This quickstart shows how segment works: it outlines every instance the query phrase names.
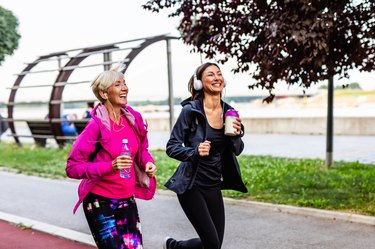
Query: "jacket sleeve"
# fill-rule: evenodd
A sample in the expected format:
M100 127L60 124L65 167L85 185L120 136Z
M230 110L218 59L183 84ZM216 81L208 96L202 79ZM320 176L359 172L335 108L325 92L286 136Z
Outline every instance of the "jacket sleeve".
M86 126L84 130L77 138L73 145L70 153L67 160L66 171L67 176L71 178L78 179L97 179L104 175L108 174L112 172L112 162L105 160L100 160L99 152L97 152L96 157L99 158L94 160L93 162L90 162L90 157L95 151L99 136L99 127L97 123L92 119L91 119L87 126Z
M192 162L198 160L198 155L197 148L190 144L188 144L187 139L189 136L191 131L192 117L193 116L190 105L185 105L182 109L180 114L173 128L171 133L170 138L167 143L166 150L167 155L170 157L183 162Z
M230 142L232 149L233 153L237 156L241 154L244 148L244 144L242 140L242 138L244 134L244 127L241 123L241 134L237 136L231 137L230 138Z
M147 126L147 124L145 124L143 119L140 113L137 113L137 117L136 118L139 132L140 140L140 146L138 164L143 168L145 168L146 162L150 162L154 163L154 160L148 149L149 145L147 133L148 133Z

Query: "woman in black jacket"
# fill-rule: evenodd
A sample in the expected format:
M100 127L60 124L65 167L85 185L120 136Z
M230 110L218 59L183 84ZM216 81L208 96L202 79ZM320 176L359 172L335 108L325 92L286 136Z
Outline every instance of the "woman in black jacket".
M236 118L233 127L235 131L235 136L224 136L224 115L227 110L233 108L221 100L221 95L226 83L217 64L213 63L205 63L199 67L191 78L188 85L191 97L182 102L182 110L173 128L167 147L166 153L171 157L181 162L175 173L164 185L176 193L182 208L200 237L182 241L167 237L163 243L163 249L192 248L217 249L221 248L224 235L225 217L224 206L221 189L231 189L243 192L248 192L242 180L239 167L236 157L242 152L244 145L241 138L245 132L240 118Z

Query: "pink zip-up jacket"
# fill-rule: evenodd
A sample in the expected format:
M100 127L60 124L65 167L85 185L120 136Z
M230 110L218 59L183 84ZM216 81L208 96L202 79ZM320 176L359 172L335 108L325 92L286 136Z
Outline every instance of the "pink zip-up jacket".
M110 119L106 107L99 103L91 112L92 117L82 132L77 138L73 145L72 150L67 160L66 173L68 177L76 179L82 179L78 188L78 193L79 199L73 210L74 214L78 207L82 202L85 197L100 179L105 175L113 172L112 165L112 160L118 155L112 155L110 151ZM138 198L148 200L153 197L156 189L156 178L148 178L144 171L147 162L155 163L148 149L147 127L145 124L140 113L135 111L129 106L124 106L121 111L132 126L137 136L140 147L135 156L135 167L141 167L140 171L135 170L136 174L136 178L135 197Z

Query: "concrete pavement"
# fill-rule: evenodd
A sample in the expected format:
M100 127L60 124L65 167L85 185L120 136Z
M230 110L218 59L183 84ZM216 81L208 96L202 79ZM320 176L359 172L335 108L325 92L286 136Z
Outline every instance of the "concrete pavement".
M244 201L237 201L226 199L226 231L223 249L245 249L260 248L264 249L303 248L370 248L374 245L375 217L360 216L328 211ZM32 226L33 229L51 233L55 235L84 243L89 245L93 243L81 207L76 215L72 215L72 209L77 197L76 192L78 181L68 180L53 180L4 172L0 172L0 188L4 191L0 191L0 219ZM144 237L145 248L161 248L162 239L167 235L182 239L193 237L195 233L182 211L175 196L169 191L162 191L157 194L152 201L138 201Z

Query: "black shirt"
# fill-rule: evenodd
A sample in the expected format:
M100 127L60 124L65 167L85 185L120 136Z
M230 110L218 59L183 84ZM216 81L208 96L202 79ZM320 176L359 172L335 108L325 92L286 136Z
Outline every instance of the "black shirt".
M221 181L222 173L222 165L221 161L222 153L225 148L225 141L224 128L216 129L211 127L206 120L207 126L207 140L211 142L211 146L209 156L200 157L200 160L198 166L197 173L194 184L201 187L211 187L220 185Z

